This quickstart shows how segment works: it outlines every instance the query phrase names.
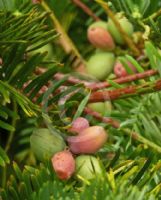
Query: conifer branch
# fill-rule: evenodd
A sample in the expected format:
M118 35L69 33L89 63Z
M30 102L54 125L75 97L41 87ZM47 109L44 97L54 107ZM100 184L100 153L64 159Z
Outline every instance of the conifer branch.
M143 94L155 92L161 90L161 79L151 82L147 82L143 84L130 86L124 88L111 90L105 91L93 91L96 90L106 88L112 85L109 84L111 83L105 82L97 82L99 83L94 82L90 82L82 80L79 79L72 76L68 76L70 77L66 81L73 84L77 84L81 83L85 85L84 86L92 90L93 90L90 97L89 102L100 102L110 100L114 100L122 98L127 98L133 96L141 95ZM153 69L144 72L124 77L114 80L112 81L119 84L129 82L136 80L145 78L150 76L155 75L159 72L158 71ZM60 80L65 77L65 75L61 73L56 73L53 78L57 80ZM41 74L45 72L45 69L41 68L37 68L36 70L36 74Z
M127 76L112 80L114 83L123 84L121 83L126 83L134 81L141 79L142 79L158 74L158 70L151 69L149 70L148 70L144 72L134 74L130 75L127 75ZM86 87L94 91L95 90L106 88L110 87L111 85L111 84L107 82L109 81L99 82L90 82L82 80L79 79L71 75L71 77L70 75L67 81L72 84L76 84L81 83ZM62 79L65 75L61 73L57 73L55 76L56 79L58 80Z
M94 111L91 109L87 107L84 108L84 113L87 114L88 114L101 121L105 123L110 124L115 128L119 128L120 125L118 121L111 119L113 118L108 117L104 117L99 113L95 111Z
M118 99L127 98L133 96L141 95L143 94L155 92L161 90L161 79L158 79L160 80L145 83L140 85L130 86L124 88L112 90L104 91L98 91L91 93L91 95L89 101L90 102L100 102L110 100L114 100Z

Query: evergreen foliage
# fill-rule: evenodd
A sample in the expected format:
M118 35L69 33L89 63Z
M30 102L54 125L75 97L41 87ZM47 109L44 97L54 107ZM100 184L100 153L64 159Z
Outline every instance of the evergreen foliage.
M88 114L87 116L83 111L90 97L91 91L81 83L76 84L68 83L67 89L63 90L62 88L73 70L72 65L76 60L78 55L73 51L68 54L62 50L58 41L60 36L54 27L51 19L49 10L46 12L41 4L34 4L28 0L0 0L0 57L3 63L0 67L0 184L0 199L5 200L49 200L60 199L64 200L73 199L73 200L80 199L121 200L126 198L128 200L146 200L161 199L161 111L161 92L157 91L149 94L131 96L124 99L118 99L112 102L115 109L111 111L110 116L113 120L118 120L121 127L117 129L106 123L98 121ZM89 119L91 124L96 125L101 125L107 128L110 136L109 141L102 149L95 154L100 160L103 171L103 175L90 181L83 178L74 176L73 178L67 181L60 181L56 176L48 159L45 163L39 163L35 158L30 147L30 136L35 128L47 126L51 130L57 130L58 134L65 138L67 134L66 128L70 125L71 121L80 116L84 116ZM146 66L144 67L125 50L126 58L135 66L139 73L146 71L147 68L160 71L159 73L148 78L127 83L129 85L138 86L142 83L149 83L151 88L153 82L159 79L161 75L161 56L157 49L161 47L161 33L160 0L147 1L135 0L115 0L111 1L105 0L113 11L123 11L131 22L133 23L136 30L141 30L147 41L145 44L145 49L147 56ZM49 1L44 1L54 13L65 31L74 43L83 58L88 58L94 51L93 47L86 41L86 32L88 25L94 20L68 0L57 0ZM99 17L105 20L107 17L99 1L90 1L84 0L83 2ZM121 88L125 85L115 83L111 80L109 89L116 89ZM52 77L58 72L62 72L66 74L61 80L56 80ZM83 80L93 81L90 78L73 72L72 75ZM35 73L38 66L45 66L46 70L44 74ZM48 53L43 47L48 44L51 45L52 57L48 57ZM138 133L140 140L132 140L132 134L129 130ZM51 84L44 92L40 94L42 87L50 82ZM60 100L67 95L70 95L64 104L60 104ZM56 93L58 89L62 89L60 93ZM28 84L24 89L24 86L27 82ZM107 113L105 117L110 117ZM124 58L120 59L124 62ZM112 159L110 157L112 151Z

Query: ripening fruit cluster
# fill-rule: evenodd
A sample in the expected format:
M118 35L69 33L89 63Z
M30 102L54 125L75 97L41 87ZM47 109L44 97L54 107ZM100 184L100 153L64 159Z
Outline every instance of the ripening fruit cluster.
M44 128L36 129L33 133L30 139L31 147L37 158L41 161L47 158L50 159L54 170L58 178L62 180L67 180L74 175L80 178L89 180L98 175L102 174L102 169L99 160L93 155L102 148L107 141L108 135L104 128L100 126L90 126L88 120L84 118L80 117L74 120L68 130L68 132L73 134L65 138L61 137L59 133L55 130L51 130ZM127 75L126 69L124 67L118 60L115 54L115 50L117 46L123 47L124 43L122 36L115 25L111 19L109 19L108 22L100 21L93 23L88 29L87 33L88 39L92 45L96 48L96 52L89 59L86 65L86 70L88 74L94 77L99 80L105 80L112 72L118 77L122 77ZM112 108L111 103L107 101L108 102L89 103L88 106L89 108L102 114L107 114ZM129 37L132 37L133 31L133 26L126 17L119 13L116 14L116 18L120 24L123 30L127 33ZM135 74L136 70L135 68L131 63L127 61L128 66Z
M123 38L113 21L112 21L109 17L108 22L104 21L97 21L90 25L87 31L87 37L89 41L96 49L94 54L90 57L86 63L86 70L87 74L98 80L102 81L107 79L111 74L113 74L118 78L124 77L128 75L128 73L125 68L123 64L119 61L119 57L117 57L115 52L117 47L121 48L121 49L125 47L125 43ZM119 23L124 32L125 32L130 38L134 32L133 26L125 16L121 13L117 13L115 16L116 19ZM103 115L109 114L112 108L111 103L108 101L104 102L90 103L89 102L88 107L97 112L98 112ZM126 63L126 68L129 68L129 71L136 73L137 71L135 67L124 57L123 57Z
M73 134L72 136L68 136L65 141L55 130L51 130L44 128L35 129L32 135L31 134L30 142L32 150L36 156L38 160L43 161L46 159L51 159L52 165L55 172L58 178L62 180L68 180L71 176L75 175L77 177L81 177L85 179L89 180L96 176L101 174L102 170L99 162L97 158L92 155L102 148L107 141L108 135L104 128L100 126L90 126L88 120L82 117L80 117L74 120L68 130L68 132Z
M89 27L87 31L87 36L89 41L96 49L95 53L90 57L86 64L86 70L88 74L95 78L99 80L104 80L112 73L114 73L117 78L126 76L128 74L124 66L115 55L115 50L117 46L124 47L125 43L123 38L118 29L113 21L109 17L108 22L103 21L99 21L95 22L91 25ZM133 26L127 18L121 13L117 13L115 16L116 19L119 23L124 32L130 37L131 37L134 32ZM136 73L136 69L135 68L131 63L127 61L127 66L135 73Z

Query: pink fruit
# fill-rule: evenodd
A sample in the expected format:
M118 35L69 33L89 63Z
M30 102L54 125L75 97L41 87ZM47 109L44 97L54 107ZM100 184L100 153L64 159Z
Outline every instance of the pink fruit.
M117 61L114 66L114 72L117 77L124 77L128 75L128 73L125 68L121 62ZM137 70L136 69L130 62L127 62L128 65L131 70L132 70L135 74Z
M87 35L88 39L91 43L92 44L96 47L104 50L113 50L115 47L114 41L113 41L112 37L108 31L101 27L92 27L88 29Z
M98 151L105 143L107 140L108 136L103 127L99 126L93 126L88 128L87 128L82 131L80 135L76 136L69 136L67 139L67 141L69 145L70 150L75 154L85 154L94 153Z
M75 171L75 161L73 157L71 152L67 150L64 150L64 151L56 153L52 158L51 161L52 159L52 164L55 171L55 172L59 178L59 179L63 180L67 180L68 179L72 176Z
M85 129L89 127L89 123L88 120L82 117L78 117L77 119L73 121L71 126L68 130L73 133L79 133Z

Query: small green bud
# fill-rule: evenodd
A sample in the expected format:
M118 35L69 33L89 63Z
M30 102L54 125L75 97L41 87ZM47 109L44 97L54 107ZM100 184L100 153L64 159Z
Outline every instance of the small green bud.
M86 66L88 74L96 78L96 79L103 80L112 72L115 60L115 57L113 53L109 52L102 52L92 55L88 61Z

